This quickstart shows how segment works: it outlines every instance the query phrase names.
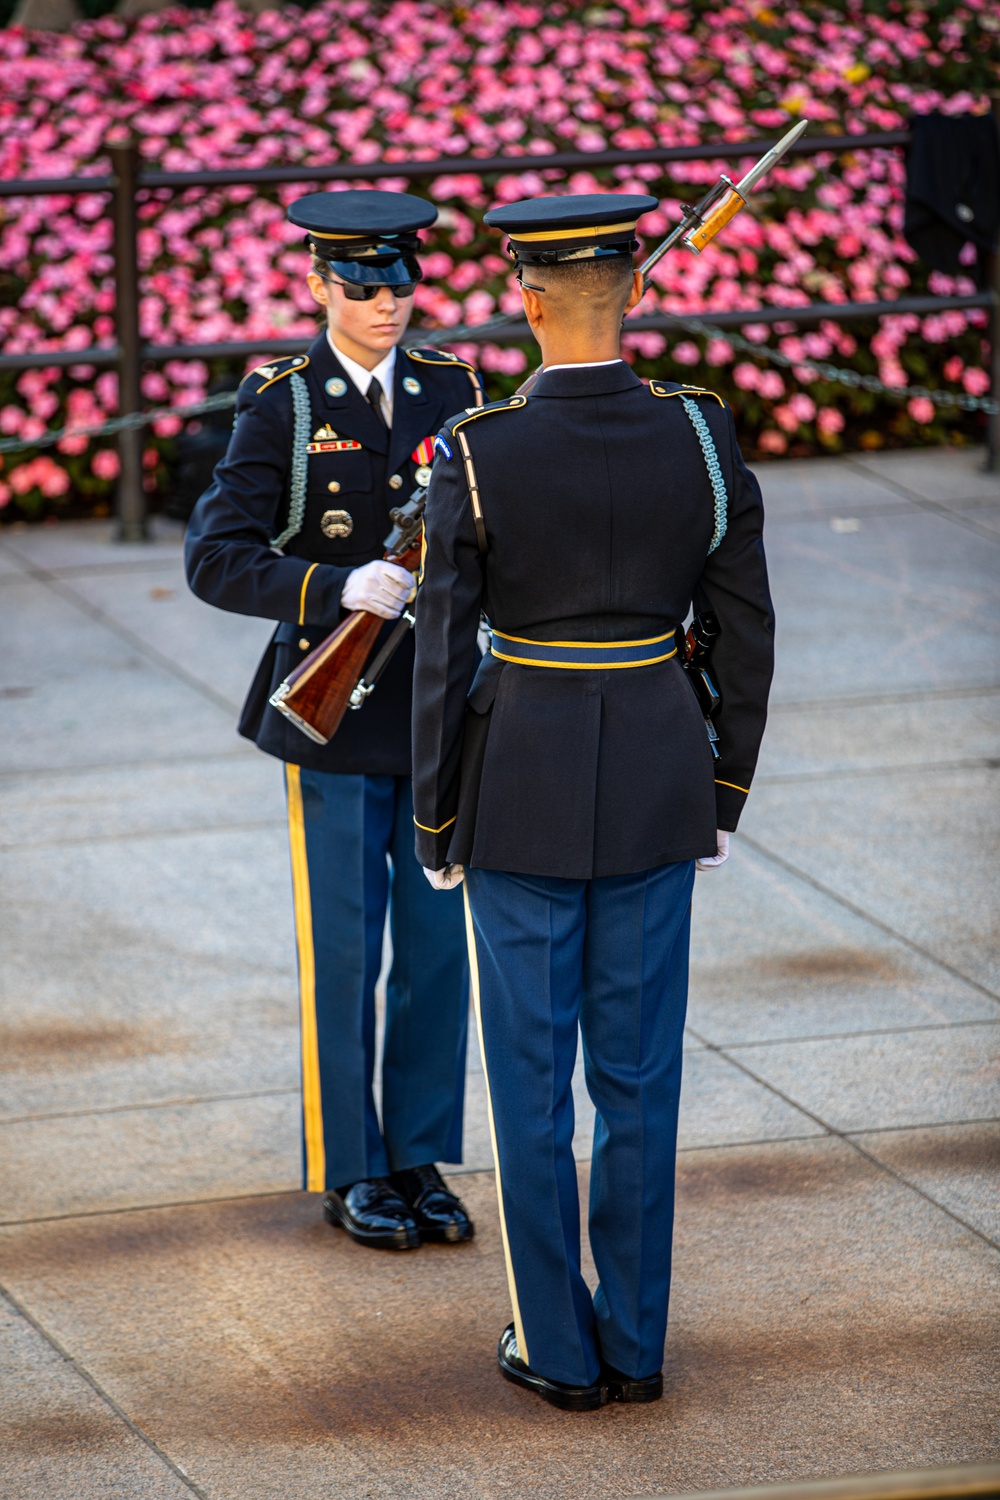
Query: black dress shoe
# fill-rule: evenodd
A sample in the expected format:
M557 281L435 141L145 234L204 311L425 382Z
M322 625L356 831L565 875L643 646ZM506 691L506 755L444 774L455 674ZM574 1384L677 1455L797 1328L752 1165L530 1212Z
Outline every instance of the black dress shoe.
M602 1363L602 1377L607 1387L609 1401L628 1403L645 1403L659 1400L663 1393L663 1382L662 1371L651 1376L638 1379L626 1376L608 1364Z
M324 1197L323 1214L328 1223L342 1227L355 1242L369 1247L404 1250L418 1247L421 1242L421 1233L412 1211L386 1177L361 1180L340 1190L332 1190Z
M514 1325L510 1323L501 1336L498 1346L498 1360L501 1373L508 1380L534 1392L554 1406L569 1411L586 1411L598 1409L608 1401L608 1392L602 1378L597 1383L586 1386L575 1386L551 1380L532 1371L518 1354Z
M391 1174L390 1182L410 1207L424 1240L457 1243L472 1240L474 1233L474 1225L459 1198L449 1190L435 1165L431 1164L401 1170Z

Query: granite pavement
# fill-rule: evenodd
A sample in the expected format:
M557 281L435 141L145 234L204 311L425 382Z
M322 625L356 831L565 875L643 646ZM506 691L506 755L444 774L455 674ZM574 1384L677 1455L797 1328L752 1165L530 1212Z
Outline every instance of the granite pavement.
M726 869L698 876L681 1130L674 1288L662 1404L575 1416L558 1413L499 1380L492 1351L508 1312L480 1063L470 1054L464 1161L446 1168L477 1216L476 1241L397 1257L364 1252L321 1222L316 1199L299 1192L297 1017L286 829L279 767L236 738L233 720L269 627L203 607L183 585L179 528L157 521L150 545L114 545L104 522L0 530L0 933L0 1494L13 1500L282 1500L485 1499L612 1500L727 1485L996 1459L1000 1290L1000 962L997 940L1000 708L1000 484L971 449L773 463L761 468L779 632L774 704L757 782ZM577 1150L583 1191L594 1118L579 1076Z

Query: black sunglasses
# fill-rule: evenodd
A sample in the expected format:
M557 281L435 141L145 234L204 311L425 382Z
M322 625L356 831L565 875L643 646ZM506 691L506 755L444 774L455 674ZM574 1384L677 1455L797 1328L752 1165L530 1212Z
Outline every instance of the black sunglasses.
M365 301L374 299L386 285L396 298L408 298L413 296L416 284L414 281L391 284L386 283L376 284L371 283L359 284L341 281L327 275L322 272L318 272L322 279L331 284L340 286L343 290L346 298L353 301Z

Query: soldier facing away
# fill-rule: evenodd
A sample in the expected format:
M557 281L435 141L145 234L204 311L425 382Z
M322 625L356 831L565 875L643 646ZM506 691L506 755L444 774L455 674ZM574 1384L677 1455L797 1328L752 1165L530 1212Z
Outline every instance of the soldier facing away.
M763 548L761 491L740 457L729 407L712 393L666 382L643 384L620 358L620 321L643 291L632 263L636 218L657 205L652 197L602 194L530 200L490 211L486 221L509 234L527 316L545 362L532 391L451 420L439 434L426 511L426 556L419 600L414 695L414 794L417 854L433 885L449 893L463 877L472 975L493 1129L500 1214L514 1316L497 1350L502 1375L563 1409L592 1410L608 1400L651 1401L660 1397L670 1278L676 1138L687 986L690 907L696 865L723 863L756 767L772 670L773 620ZM595 1122L588 1232L600 1283L592 1296L582 1276L571 1088L579 1025ZM719 617L711 671L722 697L715 721L721 758L714 761L703 713L679 660L683 621L692 605ZM475 639L482 609L492 625L492 649L479 663Z
M432 205L411 195L367 190L312 194L291 205L289 219L306 231L311 295L324 310L326 326L305 355L275 360L249 374L241 385L230 448L191 518L186 545L187 578L196 595L220 608L279 621L254 680L241 716L239 731L285 764L301 1001L304 1187L324 1194L324 1215L365 1246L406 1249L430 1239L458 1242L472 1238L473 1224L434 1163L461 1160L468 982L461 898L434 898L413 856L410 735L412 637L407 637L362 713L350 714L332 742L315 745L269 704L269 696L295 666L352 610L363 609L394 622L413 592L412 575L381 559L392 508L428 477L433 435L449 415L483 401L473 367L433 349L400 349L419 278L418 232L438 217ZM372 1091L376 1041L375 995L387 909L394 954L387 984L381 1123Z

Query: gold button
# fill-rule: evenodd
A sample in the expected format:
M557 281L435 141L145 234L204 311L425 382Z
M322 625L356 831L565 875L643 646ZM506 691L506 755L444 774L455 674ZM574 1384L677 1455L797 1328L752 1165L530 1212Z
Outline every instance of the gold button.
M340 491L341 487L340 483L335 480L331 480L327 486L328 490L332 493L337 493Z
M401 475L397 474L393 474L388 480L389 486L395 490L400 488L403 483L403 479Z
M304 651L310 649L310 643L308 639L303 637L298 641L299 649Z

